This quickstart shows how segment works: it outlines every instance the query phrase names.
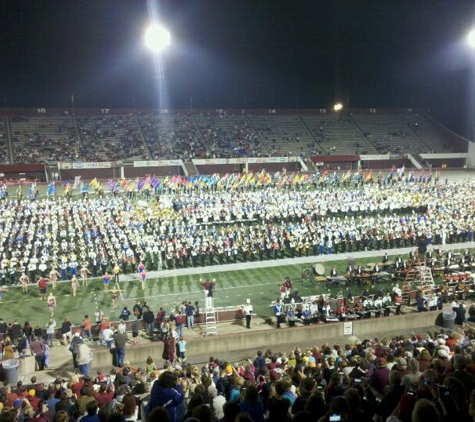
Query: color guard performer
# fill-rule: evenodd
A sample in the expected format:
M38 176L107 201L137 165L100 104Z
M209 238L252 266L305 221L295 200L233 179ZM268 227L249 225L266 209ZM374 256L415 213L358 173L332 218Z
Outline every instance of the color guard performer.
M57 304L56 299L52 292L51 291L47 299L47 305L50 312L51 317L54 316L54 310Z
M21 285L22 287L22 292L27 294L28 290L29 279L25 272L23 272L21 277L20 278Z
M83 262L83 264L80 271L82 279L82 286L87 286L88 284L88 275L90 275L90 273L87 267L87 263Z
M111 292L112 294L111 293L112 310L115 310L117 307L118 292L116 286L114 285Z
M56 269L57 268L53 267L49 275L49 280L51 281L51 285L53 290L56 289L56 284L59 274L56 270Z
M140 273L141 281L141 286L142 290L145 290L147 274L144 268Z
M73 297L75 297L77 293L77 291L79 287L79 282L76 276L73 276L71 280L71 284L72 292Z

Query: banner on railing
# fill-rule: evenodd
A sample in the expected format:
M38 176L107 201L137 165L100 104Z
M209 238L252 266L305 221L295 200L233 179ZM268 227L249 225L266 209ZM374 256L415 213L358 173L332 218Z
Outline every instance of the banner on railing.
M182 166L184 161L180 160L149 160L147 161L134 161L133 164L134 167L150 167L169 166Z
M94 169L111 168L111 163L109 162L81 162L77 163L72 163L72 168L75 169Z
M419 154L421 158L425 160L436 159L463 159L468 158L468 153L429 153L425 154Z
M251 164L256 163L263 163L261 164L270 163L283 163L294 162L298 161L298 157L249 157L247 158L226 158L204 159L194 159L192 160L195 165L210 165L233 164L245 164L246 162Z
M298 157L261 157L255 158L249 157L251 158L247 158L248 163L285 163L298 161Z

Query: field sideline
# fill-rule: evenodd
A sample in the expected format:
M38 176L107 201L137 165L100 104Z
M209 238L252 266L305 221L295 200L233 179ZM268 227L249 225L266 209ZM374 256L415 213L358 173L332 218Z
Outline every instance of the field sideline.
M223 264L223 271L207 272L208 267L202 268L199 275L167 275L147 278L147 287L142 291L138 273L124 277L132 280L119 281L124 301L119 297L117 310L111 310L111 290L113 283L109 284L109 293L104 293L102 278L89 279L89 285L79 288L77 296L72 298L70 281L58 282L55 292L58 305L55 311L55 319L58 324L66 315L75 325L80 325L86 313L94 320L94 311L98 305L111 320L118 320L122 307L127 306L131 309L137 300L149 303L155 312L161 307L168 311L184 300L198 301L201 308L204 303L204 293L199 281L207 278L216 279L217 284L214 290L215 307L236 307L245 303L247 298L251 299L256 314L264 317L273 314L269 303L279 297L279 285L287 275L294 281L294 287L302 296L315 295L329 292L324 283L318 285L313 281L300 279L302 270L309 267L309 263L301 263L297 257L294 264L284 265L291 260L275 261L275 265L264 268L251 268L239 270L227 269ZM48 322L49 314L46 302L39 300L39 292L36 285L30 285L28 293L22 293L19 286L4 288L3 301L0 307L0 315L8 322L17 317L22 324L27 320L32 324L39 323L42 327ZM332 262L326 262L324 257L316 257L315 261L324 262L327 274L333 264L339 273L344 273L347 265L348 254L341 254L341 260L333 260L340 255L332 255ZM370 251L371 256L356 259L356 265L379 262L385 251ZM368 287L375 292L379 289L389 289L395 284L391 282ZM360 294L364 288L359 286L350 286L354 295ZM346 296L346 288L331 288L332 295L342 290ZM461 243L452 247L462 247ZM53 290L48 285L48 293ZM436 283L443 281L439 279Z

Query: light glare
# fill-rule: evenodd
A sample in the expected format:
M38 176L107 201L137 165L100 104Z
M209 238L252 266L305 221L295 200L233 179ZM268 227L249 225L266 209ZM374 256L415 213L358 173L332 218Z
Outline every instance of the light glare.
M156 52L160 52L170 44L171 39L170 32L163 27L159 25L154 24L149 27L145 33L145 44L151 51Z
M468 42L471 47L475 47L475 29L473 29L473 30L469 32L467 39L468 39Z
M344 104L338 103L334 105L334 111L339 111L343 109L343 105Z

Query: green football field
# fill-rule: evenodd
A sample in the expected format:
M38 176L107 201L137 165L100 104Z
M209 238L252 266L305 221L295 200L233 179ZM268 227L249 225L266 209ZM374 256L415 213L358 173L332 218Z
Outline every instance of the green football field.
M280 285L287 275L294 281L294 290L298 290L301 296L317 295L330 292L324 283L318 285L313 281L301 279L302 270L310 268L310 264L283 265L283 261L275 260L275 266L263 268L252 268L241 270L226 270L227 266L223 265L223 272L207 273L206 266L200 275L189 275L153 278L150 274L145 291L141 289L137 274L136 280L120 282L121 294L118 301L118 309L111 311L111 293L104 293L102 279L93 279L89 281L89 286L80 288L76 297L72 297L70 282L59 282L57 288L54 292L58 305L55 311L55 317L57 324L66 316L75 324L80 325L85 314L89 314L94 321L93 313L98 305L111 320L118 320L122 306L132 308L136 300L145 301L156 311L161 307L168 311L185 300L198 301L202 308L204 304L204 292L199 283L200 279L215 278L217 284L214 290L215 307L236 307L245 303L247 298L251 299L256 314L264 317L272 314L270 303L280 296ZM44 327L49 318L49 312L45 301L40 301L37 286L31 285L28 293L23 294L18 286L4 289L3 300L0 306L0 315L8 322L16 318L22 323L27 320L32 324L38 323ZM348 253L341 254L341 260L325 264L326 275L334 264L339 274L345 273ZM365 267L368 262L380 262L385 252L381 250L379 259L372 257L357 260L356 264ZM380 289L391 289L392 283L368 287L373 291ZM346 288L331 288L332 295L342 291L346 296ZM363 287L351 287L353 294L358 295L362 292ZM16 198L16 188L9 188L9 198ZM40 198L45 195L46 187L40 187ZM25 185L22 192L25 198L29 187ZM62 194L63 186L58 184L58 196ZM73 192L73 198L80 198L79 193ZM105 194L109 195L108 188L104 187ZM48 293L52 290L48 285ZM96 197L95 192L90 197Z
M111 293L104 293L102 279L90 279L88 286L79 288L77 296L72 298L70 282L59 282L57 288L54 292L58 304L54 314L57 324L66 316L75 324L80 324L85 314L89 314L94 321L94 310L98 305L111 320L118 320L120 312L123 306L133 307L136 300L145 301L156 311L161 307L168 311L185 300L198 301L202 308L204 304L204 293L199 280L208 278L215 279L217 284L214 290L215 307L235 307L245 303L247 298L251 299L256 314L264 317L272 314L270 303L280 296L280 284L287 275L294 281L294 290L298 290L301 296L316 295L329 292L324 282L317 285L314 281L301 279L302 270L311 267L307 264L280 265L277 260L275 266L266 268L225 271L225 264L222 272L207 273L205 267L202 274L152 278L148 278L146 289L142 290L137 274L137 280L120 282L122 296L118 300L118 307L115 311L111 310ZM22 325L26 319L32 324L37 322L44 326L49 318L49 313L46 302L40 300L37 285L30 285L28 293L22 293L20 287L10 287L4 290L0 314L7 322L16 317ZM344 273L347 265L347 255L342 255L342 261L332 261L339 273ZM393 284L387 283L369 287L370 291L376 292L379 288L390 289ZM369 262L375 262L375 257L356 260L356 265L364 265ZM342 291L346 296L346 287L331 288L332 295ZM354 295L358 295L363 291L363 287L351 286ZM332 266L326 264L326 274ZM53 290L48 285L48 293Z

